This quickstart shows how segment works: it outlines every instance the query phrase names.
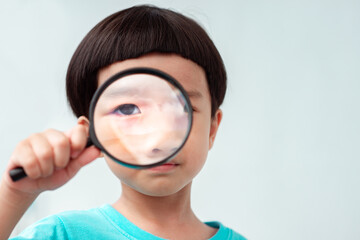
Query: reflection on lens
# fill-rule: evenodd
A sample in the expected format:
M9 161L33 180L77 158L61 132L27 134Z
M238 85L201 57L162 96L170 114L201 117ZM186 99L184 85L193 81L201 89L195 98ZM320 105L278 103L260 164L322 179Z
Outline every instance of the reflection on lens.
M183 144L186 139L190 125L189 110L189 106L182 92L167 81L159 77L148 74L133 74L116 80L103 91L96 104L94 112L94 126L96 137L106 151L108 153L117 159L130 164L141 165L146 165L156 163L167 158L179 149Z

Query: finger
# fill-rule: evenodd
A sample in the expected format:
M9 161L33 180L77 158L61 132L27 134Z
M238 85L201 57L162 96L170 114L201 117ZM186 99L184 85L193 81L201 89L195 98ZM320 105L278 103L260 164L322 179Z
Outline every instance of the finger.
M70 137L71 145L71 157L73 158L77 158L83 150L85 147L87 141L88 135L88 126L80 124L78 124L78 125L74 127Z
M48 140L52 147L54 155L54 159L53 161L56 169L60 169L66 167L70 159L70 148L71 150L70 143L70 139L62 132L55 130L46 130L45 134Z
M73 177L82 167L88 164L97 158L100 157L100 150L95 147L90 147L86 149L75 159L72 159L69 164L67 168L68 173L69 177Z
M87 138L87 128L81 125L76 125L78 126L75 126L72 132L70 137L71 147L71 158L73 159L78 157L85 147Z
M45 177L49 176L53 173L54 169L54 155L53 148L49 141L48 140L46 133L37 133L39 134L34 134L29 137L29 141L30 143L37 160L40 167L41 173L41 177Z
M14 151L10 159L10 167L11 169L15 167L16 166L20 166L22 167L29 178L35 179L40 177L42 173L41 174L41 169L36 156L28 139L22 141L16 146Z

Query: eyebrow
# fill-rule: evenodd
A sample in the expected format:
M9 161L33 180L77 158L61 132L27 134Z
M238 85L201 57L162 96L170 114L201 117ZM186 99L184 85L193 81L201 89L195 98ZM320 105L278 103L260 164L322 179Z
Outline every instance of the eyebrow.
M190 91L186 91L188 96L190 97L188 98L202 98L203 96L199 91L195 90L188 90Z

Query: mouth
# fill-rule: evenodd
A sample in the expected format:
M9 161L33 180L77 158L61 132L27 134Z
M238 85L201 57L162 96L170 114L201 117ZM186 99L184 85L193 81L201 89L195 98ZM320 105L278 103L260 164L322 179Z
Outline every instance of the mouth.
M172 162L169 162L165 163L159 166L154 167L149 169L150 171L161 172L167 172L173 170L179 166L179 164Z

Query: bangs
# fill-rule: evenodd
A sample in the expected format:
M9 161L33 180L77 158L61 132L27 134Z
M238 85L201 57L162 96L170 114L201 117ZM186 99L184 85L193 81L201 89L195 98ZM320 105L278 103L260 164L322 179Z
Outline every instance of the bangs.
M195 21L183 18L185 17L172 11L171 18L158 9L148 8L134 8L121 18L118 18L118 13L111 15L97 26L89 33L89 37L97 35L97 39L90 44L93 46L84 46L87 50L91 49L91 51L87 51L88 55L84 60L91 71L107 66L115 62L138 57L152 52L169 53L174 53L191 60L203 67L207 65L206 60L211 56L207 56L211 49L206 49L205 39L206 33L199 25L198 29L194 28Z

